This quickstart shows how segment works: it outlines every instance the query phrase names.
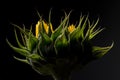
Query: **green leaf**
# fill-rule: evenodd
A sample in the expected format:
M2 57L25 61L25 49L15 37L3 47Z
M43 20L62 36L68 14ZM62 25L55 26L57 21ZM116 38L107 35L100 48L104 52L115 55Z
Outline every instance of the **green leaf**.
M103 56L113 47L114 43L112 43L111 46L103 47L93 46L92 50L93 54L94 55L98 58L101 58Z

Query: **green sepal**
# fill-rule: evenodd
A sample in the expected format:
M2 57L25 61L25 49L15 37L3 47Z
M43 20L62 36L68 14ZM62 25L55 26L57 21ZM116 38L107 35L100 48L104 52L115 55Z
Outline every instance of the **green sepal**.
M54 33L52 33L51 37L54 42L55 40L62 32L62 31L66 25L67 22L69 18L70 13L69 15L64 18L64 19L58 27L59 28L55 29Z
M52 44L53 46L52 42L53 43L51 38L45 33L40 32L42 33L40 33L41 37L39 39L38 47L37 47L39 52L42 57L47 57L45 56L49 54L50 53L47 53L53 49Z
M29 52L28 50L15 47L6 39L6 40L8 44L12 49L20 54L25 57L28 57L30 53Z
M25 35L20 32L21 38L24 46L27 47L26 42Z
M27 37L27 42L26 40L28 50L33 51L33 50L36 46L38 42L38 39L34 36L31 34L30 33L28 39Z
M93 22L91 26L90 33L94 32L94 30L98 23L99 21L99 17L96 22L95 21L95 25Z
M93 55L98 58L100 58L106 54L113 46L114 45L114 41L111 45L112 46L103 47L93 46L92 49Z
M95 29L99 21L99 17L96 22L91 24L90 23L89 19L88 21L89 29L88 30L86 34L87 34L86 37L88 37L89 41L90 40L93 38L102 31L104 30L104 28L100 29L101 28Z
M36 37L33 35L31 31L32 31L32 26L30 30L25 29L25 26L24 28L24 29L23 29L18 26L14 24L13 25L19 29L21 33L21 36L23 33L25 40L24 45L26 42L26 46L29 51L32 51L35 46L36 45L38 41ZM16 32L15 33L16 39L18 44L22 49L23 47L18 40ZM22 35L22 37L23 37L23 36Z
M84 17L81 17L79 23L77 27L70 35L70 39L71 41L74 40L79 40L77 39L82 38L83 40L84 36L84 32L86 25L87 19L88 21L88 16L87 16L83 24L82 24Z
M52 39L46 34L42 32L41 33L40 32L43 44L47 44L51 43Z
M102 31L105 29L103 28L101 29L99 28L94 31L95 32L90 33L89 38L89 40L93 38Z
M37 54L31 54L27 57L33 60L40 60L38 59L43 60L44 60L44 58Z
M56 50L56 53L59 53L57 51L62 48L67 46L68 44L67 37L66 39L65 33L66 32L62 33L63 34L59 35L55 42L55 45L54 46Z
M25 47L20 43L18 38L17 35L16 30L14 30L15 34L15 37L19 47L23 49L25 49Z
M50 37L52 33L51 26L52 22L51 24L51 10L53 9L50 9L49 16L49 21L48 19L49 22L48 27L49 25L48 32L48 36Z
M25 26L23 30L20 26L19 26L15 24L12 24L12 25L20 30L20 32L21 32L26 35L29 36L28 32L26 31Z
M30 64L28 60L26 59L21 59L14 56L13 56L15 59L21 62L25 63Z

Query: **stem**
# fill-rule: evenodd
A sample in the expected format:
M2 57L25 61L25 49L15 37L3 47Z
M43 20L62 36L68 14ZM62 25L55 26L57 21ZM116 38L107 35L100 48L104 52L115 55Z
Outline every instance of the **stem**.
M56 73L58 72L54 73L56 72L52 72L52 76L54 80L70 80L70 73L65 72L61 73Z

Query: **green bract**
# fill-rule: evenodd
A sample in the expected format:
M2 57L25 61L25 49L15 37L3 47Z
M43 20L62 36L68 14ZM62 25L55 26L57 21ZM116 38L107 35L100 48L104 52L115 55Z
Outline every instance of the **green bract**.
M94 23L91 24L91 23L88 18L88 16L81 16L79 22L76 26L72 24L70 26L69 21L70 14L67 14L60 24L54 31L52 28L52 24L50 19L51 15L49 15L49 20L47 24L41 17L36 26L36 35L32 32L32 28L29 30L24 27L25 28L22 28L14 24L12 25L19 29L21 36L21 38L19 38L18 39L16 29L15 32L15 36L19 47L17 47L13 46L7 39L7 42L12 49L18 53L25 57L25 59L20 59L16 57L14 57L18 60L29 64L33 69L41 74L46 75L51 75L56 79L60 80L60 76L63 76L64 78L68 75L69 75L71 71L75 69L78 65L81 67L82 67L88 63L89 62L96 59L100 58L104 55L113 47L113 42L112 45L105 47L94 46L92 42L92 39L104 29L97 28L96 30L96 27L99 21L99 19ZM22 39L23 43L20 43L20 39Z

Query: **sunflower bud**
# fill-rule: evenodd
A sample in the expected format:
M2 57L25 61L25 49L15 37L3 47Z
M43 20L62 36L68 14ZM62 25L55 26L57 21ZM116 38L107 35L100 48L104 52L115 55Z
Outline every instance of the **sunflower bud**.
M41 19L38 22L35 27L35 36L34 33L33 33L31 28L30 30L23 28L23 29L20 27L16 25L13 25L20 30L21 37L23 41L23 44L19 42L16 31L15 32L16 41L17 41L19 47L17 47L13 46L7 39L7 42L10 46L11 48L25 57L24 61L23 59L16 58L17 60L28 63L34 70L41 74L47 75L51 75L55 78L60 78L60 76L64 77L68 76L71 72L73 70L79 65L82 67L86 65L89 62L96 59L100 58L106 54L113 46L113 44L109 46L105 47L94 46L92 42L92 39L104 29L97 28L99 29L96 29L99 19L93 24L91 24L88 18L88 16L85 17L85 16L80 17L79 23L75 26L74 24L70 25L69 24L69 20L70 14L68 14L62 21L58 27L54 30L53 29L52 23L49 21L48 23Z

